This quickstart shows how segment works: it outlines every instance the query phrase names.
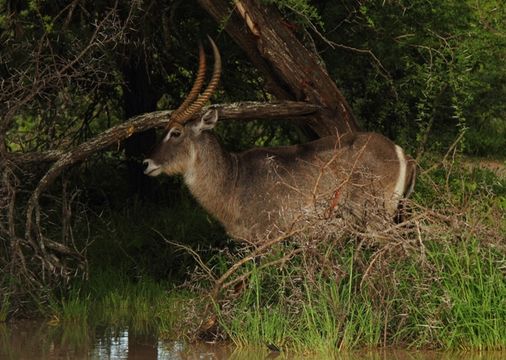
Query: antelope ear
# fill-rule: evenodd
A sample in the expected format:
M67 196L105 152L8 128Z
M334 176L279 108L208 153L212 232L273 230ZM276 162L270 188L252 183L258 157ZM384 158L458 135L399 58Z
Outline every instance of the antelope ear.
M206 112L195 124L193 128L196 133L201 133L202 131L209 130L214 128L218 120L218 111L215 109L211 109Z

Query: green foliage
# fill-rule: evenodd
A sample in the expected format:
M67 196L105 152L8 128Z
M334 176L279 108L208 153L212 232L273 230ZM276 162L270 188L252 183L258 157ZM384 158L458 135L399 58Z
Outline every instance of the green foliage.
M267 0L266 5L273 4L282 10L288 21L301 24L305 31L295 30L306 41L311 34L330 73L346 96L365 129L378 130L414 151L444 150L457 133L465 132L464 150L467 154L506 156L506 105L500 100L506 97L506 76L502 68L506 58L506 12L500 0L487 0L456 2L448 0L435 2L398 0L385 2L323 1L312 3L306 0ZM187 91L196 67L196 44L203 33L211 33L215 26L199 7L184 3L129 7L131 3L119 1L115 20L105 24L104 33L110 35L111 41L107 46L95 45L75 66L82 75L72 82L48 86L32 105L19 110L16 122L9 134L11 150L69 146L98 133L129 116L137 105L135 113L176 106ZM24 83L35 76L34 47L41 38L49 45L39 51L38 66L54 66L54 56L61 60L61 65L79 54L94 35L94 16L105 16L110 9L108 2L96 2L87 9L77 7L68 19L55 2L21 2L14 10L4 3L0 4L10 15L0 17L0 27L5 29L0 37L5 50L1 60L7 76L17 73L27 73ZM225 39L220 39L220 48L225 57L220 101L252 100L269 98L261 90L263 85L258 73L238 49ZM229 130L232 143L257 143L252 132ZM133 22L127 29L144 29L117 35L117 25L127 20ZM289 127L284 127L281 136L293 140ZM134 105L127 95L131 89L140 104ZM243 123L226 126L242 129Z
M321 27L325 26L324 25L320 15L316 7L310 4L308 0L262 0L262 2L268 5L273 4L282 11L293 15L293 20L299 24L305 26L309 26L309 24L315 24Z
M504 157L506 144L505 142L506 136L506 120L494 118L489 121L483 121L480 125L471 127L467 130L466 143L466 150L473 155L495 157Z
M421 1L411 2L399 1L358 3L354 5L346 3L323 2L319 9L325 24L340 24L339 30L326 34L329 40L355 48L371 50L375 57L348 49L324 53L324 58L331 73L343 89L366 128L377 129L391 137L399 139L414 150L426 147L439 151L445 148L457 132L467 129L464 145L466 153L505 155L504 125L506 117L505 103L497 100L505 97L506 81L503 66L506 57L505 28L506 14L500 1L492 0L475 1L458 2L448 1L429 2Z

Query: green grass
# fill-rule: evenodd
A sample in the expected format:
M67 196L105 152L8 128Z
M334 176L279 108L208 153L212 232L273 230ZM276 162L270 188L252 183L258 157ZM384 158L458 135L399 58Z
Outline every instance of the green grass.
M49 323L55 326L64 328L77 325L89 329L97 328L128 329L136 334L152 334L169 337L173 335L173 331L176 326L176 322L183 318L182 312L184 303L190 298L187 292L174 290L172 284L161 282L156 282L148 277L134 282L124 272L98 271L89 283L75 284L72 290L62 298L54 298L51 302L49 309L42 312L50 312Z
M261 266L284 256L298 245L290 243L281 245L254 261L246 263L235 275L248 274L241 293L223 300L217 307L219 334L239 347L274 345L288 351L307 353L328 354L335 351L376 347L424 348L451 350L506 350L506 226L503 200L506 196L506 182L485 170L467 170L456 167L451 175L439 168L418 178L416 203L460 220L457 226L430 218L418 236L406 239L406 244L386 251L377 257L385 244L372 243L359 247L360 239L351 237L332 244L319 244L309 252L300 253L281 266ZM49 306L39 308L40 312L67 341L87 341L93 328L125 329L140 334L152 334L168 338L184 337L189 328L195 329L201 321L203 300L212 283L204 277L184 277L196 267L193 257L164 242L157 230L169 240L191 246L218 277L243 253L226 242L222 230L201 211L195 211L195 204L187 199L175 206L162 209L152 204L133 203L121 212L112 212L93 224L94 242L89 246L90 280L73 283L68 290L53 294ZM9 303L4 301L0 310L0 317L8 312ZM322 258L331 261L329 266L322 266ZM181 287L182 280L187 280L192 286Z
M247 290L233 307L233 311L222 315L220 319L223 329L232 341L239 346L271 344L289 349L327 353L340 349L387 346L460 350L506 350L506 282L504 274L505 258L497 252L482 248L477 242L449 244L427 243L426 262L431 265L424 265L415 257L391 263L369 285L360 287L363 272L353 273L353 251L341 258L341 263L348 264L347 276L337 283L324 274L314 283L303 279L298 287L302 292L293 300L294 294L283 293L283 286L294 277L278 269L270 269L268 273L253 270ZM274 277L277 281L278 295L265 291L274 285L269 283Z
M424 263L417 255L389 262L363 285L364 267L356 267L355 243L348 243L338 262L343 265L344 276L337 282L322 271L316 279L305 278L290 269L259 268L254 263L246 270L252 271L243 293L225 309L219 311L220 330L238 347L274 345L297 352L329 353L334 351L386 346L459 350L506 350L506 281L504 271L506 260L503 254L473 241L457 243L427 242ZM64 328L74 324L95 327L127 328L136 333L152 333L168 338L181 336L181 324L189 318L194 327L200 321L199 314L187 304L198 301L202 294L172 288L170 284L143 278L133 283L124 273L107 271L95 274L90 281L51 306L51 317L53 325Z
M411 275L402 281L399 288L399 298L397 306L401 312L406 314L402 328L397 332L397 337L408 341L411 346L424 347L429 346L446 349L470 349L477 350L506 348L506 284L503 267L506 263L504 256L482 248L477 243L461 244L443 247L438 244L430 244L427 252L428 260L434 267L430 274L422 273L420 269L412 267L409 271Z
M8 298L4 297L6 298L2 298L2 301L0 305L0 323L6 321L10 305Z
M309 350L327 353L340 349L348 349L363 345L378 344L382 326L373 310L370 302L359 294L355 299L354 284L357 280L352 271L341 283L333 282L323 276L313 284L302 280L299 285L300 294L290 294L280 291L274 297L271 292L264 294L265 282L277 278L279 290L284 290L283 285L292 280L292 275L274 270L269 275L254 270L250 279L250 285L232 313L221 317L221 323L232 341L241 346L251 345L274 344L279 347L286 347L303 351ZM268 287L273 288L271 283Z
M506 284L504 270L506 263L504 257L490 249L482 249L475 243L471 242L470 244L462 244L449 248L447 252L433 251L433 263L438 266L442 275L441 282L442 294L449 303L442 316L442 327L439 337L439 342L446 348L454 348L481 349L492 348L499 344L505 347L506 333Z

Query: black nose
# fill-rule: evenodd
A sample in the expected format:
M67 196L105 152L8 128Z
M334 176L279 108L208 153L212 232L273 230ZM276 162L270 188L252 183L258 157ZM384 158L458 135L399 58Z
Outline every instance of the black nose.
M148 169L149 163L149 159L148 161L147 159L143 161L142 166L142 170L145 171L146 171L147 167Z

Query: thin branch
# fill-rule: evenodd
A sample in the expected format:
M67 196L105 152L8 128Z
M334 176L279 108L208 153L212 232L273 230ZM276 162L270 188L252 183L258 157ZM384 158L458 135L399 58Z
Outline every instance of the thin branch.
M151 229L156 232L165 242L180 249L185 251L190 254L201 268L207 273L208 277L214 281L216 281L216 277L214 275L212 271L205 263L202 259L197 252L196 252L190 247L185 245L170 241L165 237L157 230L153 228Z
M355 52L369 55L376 64L380 70L380 74L387 80L392 83L392 76L377 57L372 50L368 49L361 49L337 43L330 40L321 33L316 26L307 15L299 11L293 7L286 4L282 6L284 6L305 19L306 22L314 33L323 41L333 49L337 48L335 47ZM398 98L398 94L393 87L394 93Z

